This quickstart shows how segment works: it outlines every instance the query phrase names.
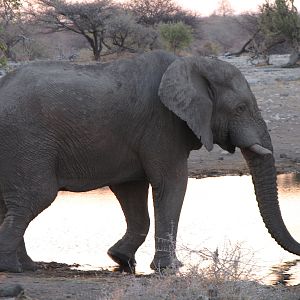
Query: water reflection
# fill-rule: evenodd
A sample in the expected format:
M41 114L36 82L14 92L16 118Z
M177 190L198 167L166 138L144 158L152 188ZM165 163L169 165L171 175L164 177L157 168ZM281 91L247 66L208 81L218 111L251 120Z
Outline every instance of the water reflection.
M264 271L261 276L265 276L274 265L287 261L292 261L298 258L280 248L267 232L260 216L256 202L251 178L247 176L238 177L230 176L216 178L190 179L180 221L178 235L179 255L182 260L186 260L186 252L179 249L199 249L208 248L212 250L219 249L228 241L235 243L244 242L244 246L255 252L256 262ZM89 269L110 266L114 264L106 254L108 248L121 238L126 229L124 216L116 199L108 188L86 193L76 193L60 192L56 200L52 205L30 224L25 237L28 251L34 260L65 262L71 264L75 262L83 265ZM300 224L298 216L300 209L300 175L290 174L278 176L278 186L282 215L289 230L296 240L300 241ZM149 234L145 242L138 251L136 256L138 272L150 272L149 266L154 254L154 245L153 214L152 201L149 201L149 208L151 219L151 226ZM298 277L295 282L300 282Z
M283 193L294 193L295 190L299 190L300 188L300 173L293 173L289 174L279 175L277 178L277 180L280 192Z
M299 284L299 271L300 259L294 259L296 260L281 263L281 264L274 266L271 268L272 272L271 276L270 281L273 285L290 285Z

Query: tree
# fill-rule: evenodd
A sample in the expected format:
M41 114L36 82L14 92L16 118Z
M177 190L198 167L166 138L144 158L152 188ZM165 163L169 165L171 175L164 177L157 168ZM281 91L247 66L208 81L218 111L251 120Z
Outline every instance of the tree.
M123 11L119 11L119 13L114 15L108 22L107 25L106 37L109 42L110 49L116 52L124 51L135 52L141 49L149 48L152 49L155 45L158 35L157 31L151 28L149 28L137 23L136 22L132 15Z
M30 10L29 14L34 17L34 21L38 22L47 28L47 33L67 30L83 36L87 41L93 52L94 60L100 60L100 57L106 55L125 50L132 52L136 51L141 47L146 47L151 44L154 38L152 30L144 28L140 25L136 23L132 16L110 0L95 0L91 2L67 2L64 0L36 0L39 5L38 11L36 7Z
M192 41L192 32L191 27L190 27L182 22L181 22L176 23L162 24L160 26L160 34L162 38L165 42L170 50L172 50L175 54L180 50L190 45Z
M1 46L0 47L4 57L6 58L15 60L16 58L13 49L18 43L26 39L25 31L22 25L20 10L21 4L21 0L0 0L0 42Z
M92 49L95 60L99 60L104 47L109 48L106 44L105 40L106 24L113 15L115 9L111 0L96 0L92 2L82 3L77 2L73 3L62 0L37 0L38 7L36 6L29 11L29 14L34 17L35 22L37 22L43 25L48 29L48 33L53 32L67 30L82 35L88 42Z
M138 23L143 25L152 26L156 25L160 23L167 23L174 22L172 23L182 22L193 27L197 26L197 16L194 14L183 9L174 2L174 0L131 0L125 5L125 9L126 9L132 12L137 19Z
M220 0L218 3L218 7L216 11L217 14L222 16L224 17L229 15L233 15L234 11L232 8L232 7L229 0Z
M264 60L265 63L268 64L269 60L267 53L269 49L273 46L273 43L267 45L265 37L262 33L259 23L259 15L256 13L251 13L247 12L235 18L235 22L246 32L245 37L247 38L240 49L235 52L229 53L229 55L234 55L238 56L246 52L250 54L250 63L254 63L258 60Z
M300 44L300 17L298 13L297 9L294 4L294 0L276 0L273 2L266 0L264 4L260 8L260 28L266 39L277 40L284 40L289 43L293 50L289 62L286 66L294 66L300 58L299 50Z

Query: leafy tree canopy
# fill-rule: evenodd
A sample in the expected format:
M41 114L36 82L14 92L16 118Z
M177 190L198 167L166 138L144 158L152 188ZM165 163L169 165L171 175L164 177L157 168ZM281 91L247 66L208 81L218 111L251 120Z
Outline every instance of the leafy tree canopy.
M31 11L31 15L33 16L35 21L40 23L52 32L68 30L81 35L87 40L93 52L94 60L99 60L101 56L114 53L120 51L126 50L134 52L140 47L148 47L156 38L151 29L147 30L140 25L136 23L130 12L127 12L111 0L95 0L88 2L68 2L64 0L36 0L39 5L38 11L35 6Z
M178 22L182 22L193 27L197 26L197 16L194 14L181 8L181 7L176 4L174 0L129 0L125 6L125 8L131 11L137 18L137 22L141 24L154 26L160 23L168 23L172 22L174 23Z
M190 45L193 39L192 36L192 31L191 27L187 25L182 22L181 22L176 23L160 24L160 35L167 45L168 48L175 53Z
M300 18L297 9L294 4L294 0L279 0L271 1L267 0L260 8L261 15L260 16L260 27L262 31L267 37L276 38L284 38L296 49L298 49L300 42Z
M20 40L20 33L18 29L18 23L20 16L19 9L21 6L21 0L0 0L0 65L6 65L6 58L12 58L12 53L11 48L17 44Z

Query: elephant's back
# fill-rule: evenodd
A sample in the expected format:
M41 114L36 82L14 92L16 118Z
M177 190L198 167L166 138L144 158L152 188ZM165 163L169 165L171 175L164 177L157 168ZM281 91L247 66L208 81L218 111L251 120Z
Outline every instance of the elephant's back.
M158 90L161 78L168 66L175 58L163 52L156 52L143 55L136 58L104 64L77 65L72 63L52 62L43 62L33 63L14 71L6 76L0 84L0 122L21 126L41 126L52 129L55 123L69 123L76 122L87 129L94 128L99 129L108 124L119 124L120 119L126 120L129 127L131 120L135 127L136 118L147 119L159 101ZM116 127L116 131L121 130Z
M116 85L105 71L100 76L94 72L95 67L81 66L80 67L68 63L48 62L39 62L30 64L14 71L5 76L0 84L0 97L1 101L0 114L9 111L13 114L19 111L30 111L35 112L38 106L46 112L55 108L55 107L65 109L69 106L69 110L81 103L88 106L89 102L98 100L115 89ZM101 69L97 72L101 73Z

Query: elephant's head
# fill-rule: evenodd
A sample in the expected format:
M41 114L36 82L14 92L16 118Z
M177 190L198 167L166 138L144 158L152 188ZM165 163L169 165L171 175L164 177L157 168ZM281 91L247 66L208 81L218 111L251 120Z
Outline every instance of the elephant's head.
M240 148L246 160L250 170L255 189L257 200L262 218L269 232L279 245L290 252L300 255L300 244L295 241L287 230L282 218L278 202L276 178L276 171L274 162L272 145L267 127L259 111L256 100L245 78L237 68L228 63L219 60L200 57L186 57L175 60L169 67L163 76L159 90L159 96L164 105L185 121L207 150L212 150L214 143L233 153L236 147Z

